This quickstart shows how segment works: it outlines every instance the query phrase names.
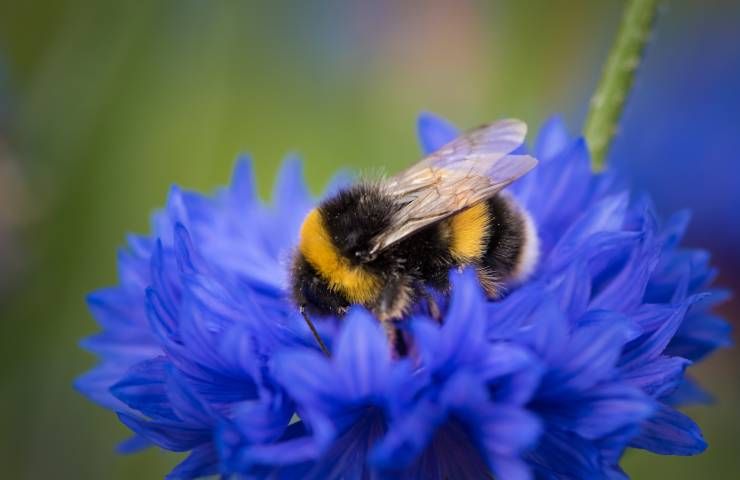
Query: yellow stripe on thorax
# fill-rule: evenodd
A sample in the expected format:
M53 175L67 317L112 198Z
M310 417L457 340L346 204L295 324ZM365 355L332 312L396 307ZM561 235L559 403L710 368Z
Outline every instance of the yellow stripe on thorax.
M490 217L489 210L486 202L481 202L455 215L448 220L450 229L450 251L457 260L462 263L469 263L480 259L485 252L487 245L489 235Z
M299 251L329 284L330 288L343 294L352 303L366 303L376 298L380 289L380 281L376 276L359 266L354 266L338 251L329 234L317 209L313 209L307 216L301 228L300 237Z

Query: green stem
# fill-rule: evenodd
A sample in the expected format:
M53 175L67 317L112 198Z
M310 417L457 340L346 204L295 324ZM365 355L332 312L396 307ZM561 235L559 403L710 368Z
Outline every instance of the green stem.
M605 65L600 82L592 98L584 129L584 134L591 151L592 161L592 168L596 171L603 169L612 138L616 132L618 123L640 62L656 16L659 0L628 0L617 37Z

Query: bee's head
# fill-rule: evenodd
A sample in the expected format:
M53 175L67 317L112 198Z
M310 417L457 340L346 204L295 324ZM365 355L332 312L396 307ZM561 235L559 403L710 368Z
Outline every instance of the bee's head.
M367 263L374 259L375 254L372 250L372 240L381 232L387 229L390 223L391 216L396 207L395 203L375 184L369 183L358 183L323 202L319 209L324 227L336 250L352 264L357 265Z

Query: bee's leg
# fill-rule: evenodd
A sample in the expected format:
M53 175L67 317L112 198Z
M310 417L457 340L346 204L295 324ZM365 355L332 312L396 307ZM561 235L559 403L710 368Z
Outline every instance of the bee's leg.
M437 302L432 294L428 288L422 283L418 283L415 285L418 298L423 298L426 303L428 313L437 323L442 324L442 315L441 310Z
M408 312L412 305L414 290L406 277L398 277L388 281L372 309L374 310L381 321L390 320L396 320L404 317Z
M442 324L443 320L442 315L440 308L438 304L432 295L428 292L424 290L423 295L427 303L427 307L430 315L437 323Z
M394 356L401 357L408 355L409 347L404 331L397 325L400 319L404 318L412 305L415 293L410 279L404 276L397 276L387 280L387 282L380 295L375 302L370 308L381 322L387 334Z
M390 320L381 321L388 338L389 345L391 346L392 354L395 358L399 358L407 356L409 351L409 346L404 333L402 329L399 328L396 321Z
M501 297L505 291L504 284L500 278L489 268L484 266L479 266L476 271L479 281L487 297L492 300L495 300Z

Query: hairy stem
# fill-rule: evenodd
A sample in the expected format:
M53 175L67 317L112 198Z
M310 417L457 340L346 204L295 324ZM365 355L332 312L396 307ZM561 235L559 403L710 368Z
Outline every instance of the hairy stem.
M591 152L593 169L597 171L604 168L606 157L634 79L635 74L643 55L646 43L651 33L660 0L628 0L617 36L606 63L598 86L592 98L584 129L584 134Z

